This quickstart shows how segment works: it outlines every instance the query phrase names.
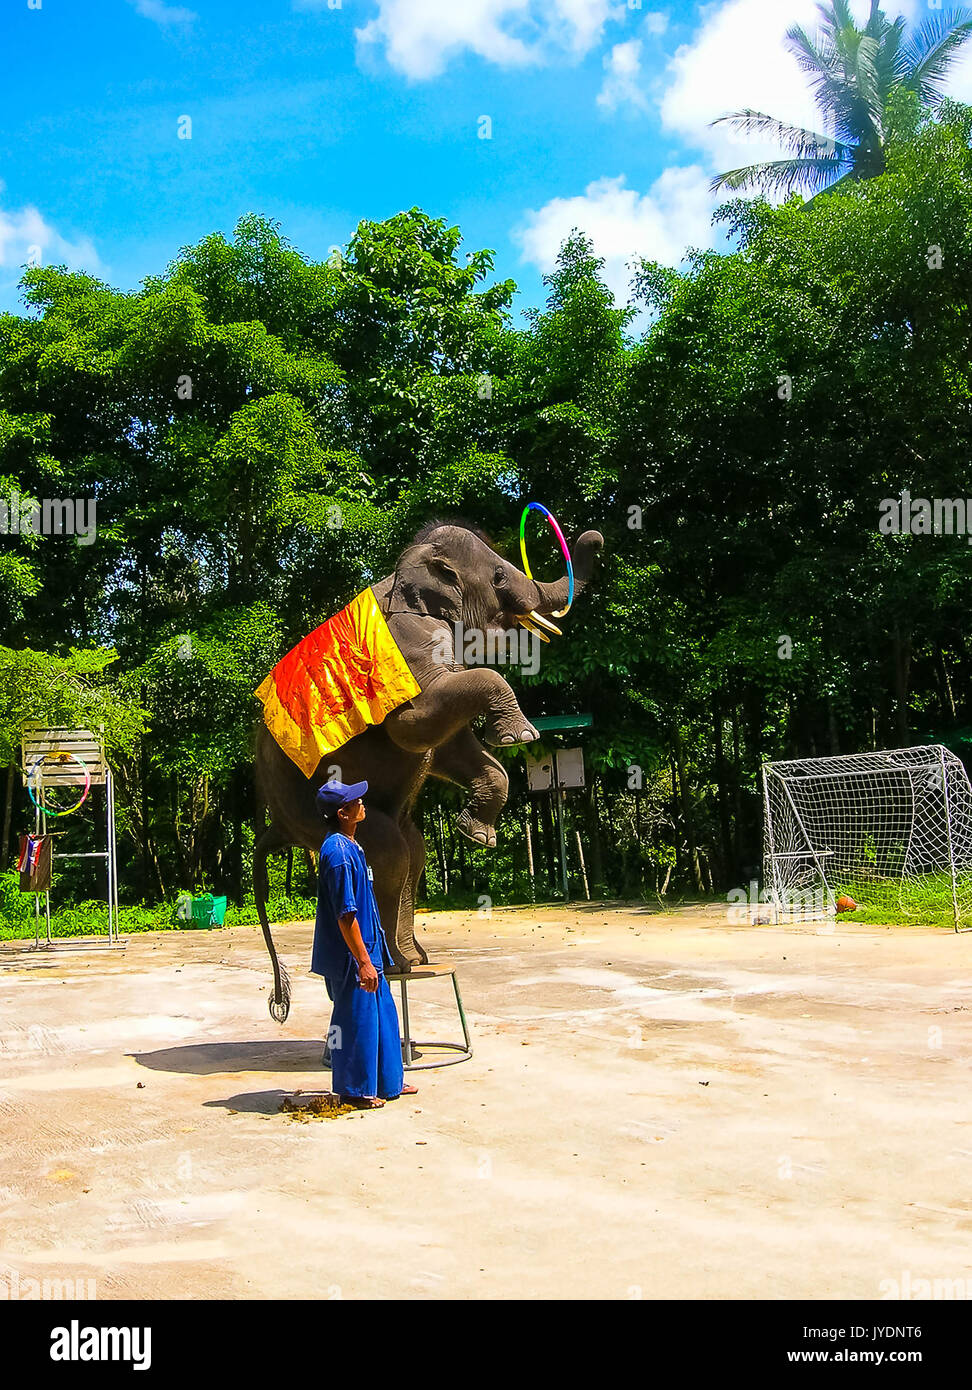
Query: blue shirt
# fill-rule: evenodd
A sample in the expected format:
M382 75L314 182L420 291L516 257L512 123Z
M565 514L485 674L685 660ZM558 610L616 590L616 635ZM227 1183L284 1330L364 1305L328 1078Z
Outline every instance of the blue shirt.
M326 978L341 979L351 964L357 966L338 925L338 918L351 911L357 916L363 943L376 970L383 975L385 966L392 967L381 926L373 888L373 877L363 851L354 840L336 831L325 839L320 854L318 881L318 899L311 971Z

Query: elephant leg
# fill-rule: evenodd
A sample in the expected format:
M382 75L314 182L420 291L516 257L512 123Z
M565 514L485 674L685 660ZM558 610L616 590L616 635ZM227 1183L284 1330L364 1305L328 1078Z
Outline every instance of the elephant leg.
M421 943L414 936L414 916L419 884L425 866L426 850L424 838L419 829L410 818L405 818L400 826L407 845L409 857L409 868L402 897L398 935L400 950L409 955L409 947L414 948L421 964L428 964L428 955Z
M271 1016L279 1023L285 1022L290 1011L291 987L288 972L277 956L269 924L266 906L269 893L269 883L267 869L267 857L273 850L286 848L290 843L289 836L274 823L256 839L253 856L253 877L255 902L261 927L272 965L274 980L273 993L268 1005Z
M506 801L508 792L508 777L500 762L484 748L470 729L463 729L449 741L435 749L430 774L434 777L462 786L470 791L470 799L457 819L456 828L473 843L490 848L496 845L495 823Z
M366 819L359 824L356 838L363 849L374 876L374 891L387 946L397 969L407 973L415 965L422 963L422 957L416 947L409 927L401 938L403 906L411 864L409 845L397 821L377 808L367 807Z
M487 667L444 673L412 700L386 716L384 726L389 736L399 747L415 752L438 747L451 739L473 720L482 716L486 718L485 740L495 746L534 742L539 736L520 708L512 689L500 673Z

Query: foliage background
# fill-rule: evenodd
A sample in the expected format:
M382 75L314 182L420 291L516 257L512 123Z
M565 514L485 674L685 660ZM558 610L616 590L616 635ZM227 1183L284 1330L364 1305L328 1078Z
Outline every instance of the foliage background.
M966 536L880 534L879 504L908 488L915 497L966 498L970 487L972 187L969 111L947 106L889 144L880 176L847 182L813 201L731 203L719 213L734 235L729 253L690 253L681 271L636 264L632 305L618 308L582 233L565 242L544 303L516 327L509 312L514 283L497 278L490 251L464 252L459 230L414 208L382 223L362 222L343 255L312 263L258 215L180 251L166 272L130 294L56 266L24 273L24 314L0 316L0 496L97 497L98 541L0 535L0 761L8 766L2 869L29 807L13 763L24 719L103 724L119 779L123 898L130 904L170 901L179 889L206 886L244 902L255 815L250 766L256 687L283 652L391 567L402 544L431 516L466 515L511 558L523 501L544 500L569 534L597 526L607 539L599 574L532 679L512 678L528 715L591 711L587 789L568 797L568 837L580 829L595 893L723 892L756 876L760 852L759 763L769 757L828 754L937 739L964 753L972 724L972 656L966 631L972 554ZM522 758L511 757L512 792L496 853L472 849L451 830L461 794L431 783L418 810L429 839L428 900L453 902L528 897L524 826L532 818L541 897L554 892L556 838L546 802L527 798ZM79 904L98 896L97 871L83 864L61 870L58 899ZM557 556L541 535L532 544L540 577L555 577ZM297 859L289 891L306 892L306 866Z

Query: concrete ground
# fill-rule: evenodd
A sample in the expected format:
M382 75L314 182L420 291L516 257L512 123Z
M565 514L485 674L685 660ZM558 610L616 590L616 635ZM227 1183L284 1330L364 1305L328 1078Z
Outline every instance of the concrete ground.
M285 1093L328 1088L319 1060L329 1009L322 983L308 974L312 925L277 927L274 937L295 981L292 1015L282 1028L267 1015L269 963L256 928L130 936L126 951L28 952L22 943L0 943L0 1262L0 1278L95 1280L96 1297L543 1298L870 1298L893 1295L901 1280L971 1279L972 938L941 930L727 926L724 908L660 915L645 908L596 905L422 915L421 935L434 958L455 961L474 1037L472 1061L410 1076L421 1092L373 1112L302 1124L278 1111ZM447 978L412 984L413 1031L420 1037L459 1037Z

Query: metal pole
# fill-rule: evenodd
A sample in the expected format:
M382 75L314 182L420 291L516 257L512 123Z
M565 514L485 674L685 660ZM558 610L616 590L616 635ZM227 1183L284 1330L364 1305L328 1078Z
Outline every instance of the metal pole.
M117 872L114 785L111 770L106 764L105 771L106 803L106 831L107 841L106 845L108 872L107 881L109 945L116 944L118 936L117 901Z
M112 898L111 821L110 790L108 775L106 771L105 790L105 823L106 845L105 855L106 877L106 898L108 933L108 943L110 947L113 941L112 922Z
M554 772L555 776L554 791L556 809L563 895L564 901L569 901L569 892L565 836L563 817L562 794L559 781L559 771L555 754L554 763Z
M46 933L46 943L49 947L52 945L50 911L50 891L49 886L45 893ZM43 785L43 779L41 779L41 793L40 797L41 807L41 819L42 833L47 836L46 789ZM53 845L51 851L52 873L53 877Z
M437 803L437 814L439 837L439 844L441 851L442 876L444 896L448 896L449 891L448 866L445 843L441 803Z
M530 811L528 805L525 818L525 824L526 844L531 903L535 902L535 875L530 818Z
M761 769L764 809L764 881L769 872L770 885L777 921L780 915L781 896L777 879L776 857L773 848L774 843L772 817L768 786L766 764Z
M455 969L451 973L453 981L455 996L464 1036L464 1041L466 1052L470 1054L472 1053L470 1036L466 1017L459 989Z
M35 908L35 949L39 949L39 931L40 911L39 894L34 894ZM40 812L39 803L35 807L35 835L39 836L40 832Z
M404 1046L404 1065L409 1068L413 1061L413 1054L408 1006L406 977L402 976L400 983L400 988L402 1003L402 1020L404 1036L403 1040Z
M585 863L582 846L580 831L575 829L576 841L582 876L586 901L590 901L591 897L588 882Z
M119 929L119 884L117 846L117 811L114 778L109 769L111 780L111 789L112 855L113 873L112 873L115 938L117 945Z
M945 760L945 748L940 746L939 753L941 766L943 790L949 857L949 862L953 908L953 924L956 932L960 931L956 880L949 798Z
M118 899L119 889L118 860L117 851L117 820L114 781L112 777L112 854L114 867L113 874L114 908L115 918L116 940L118 935L119 905Z

